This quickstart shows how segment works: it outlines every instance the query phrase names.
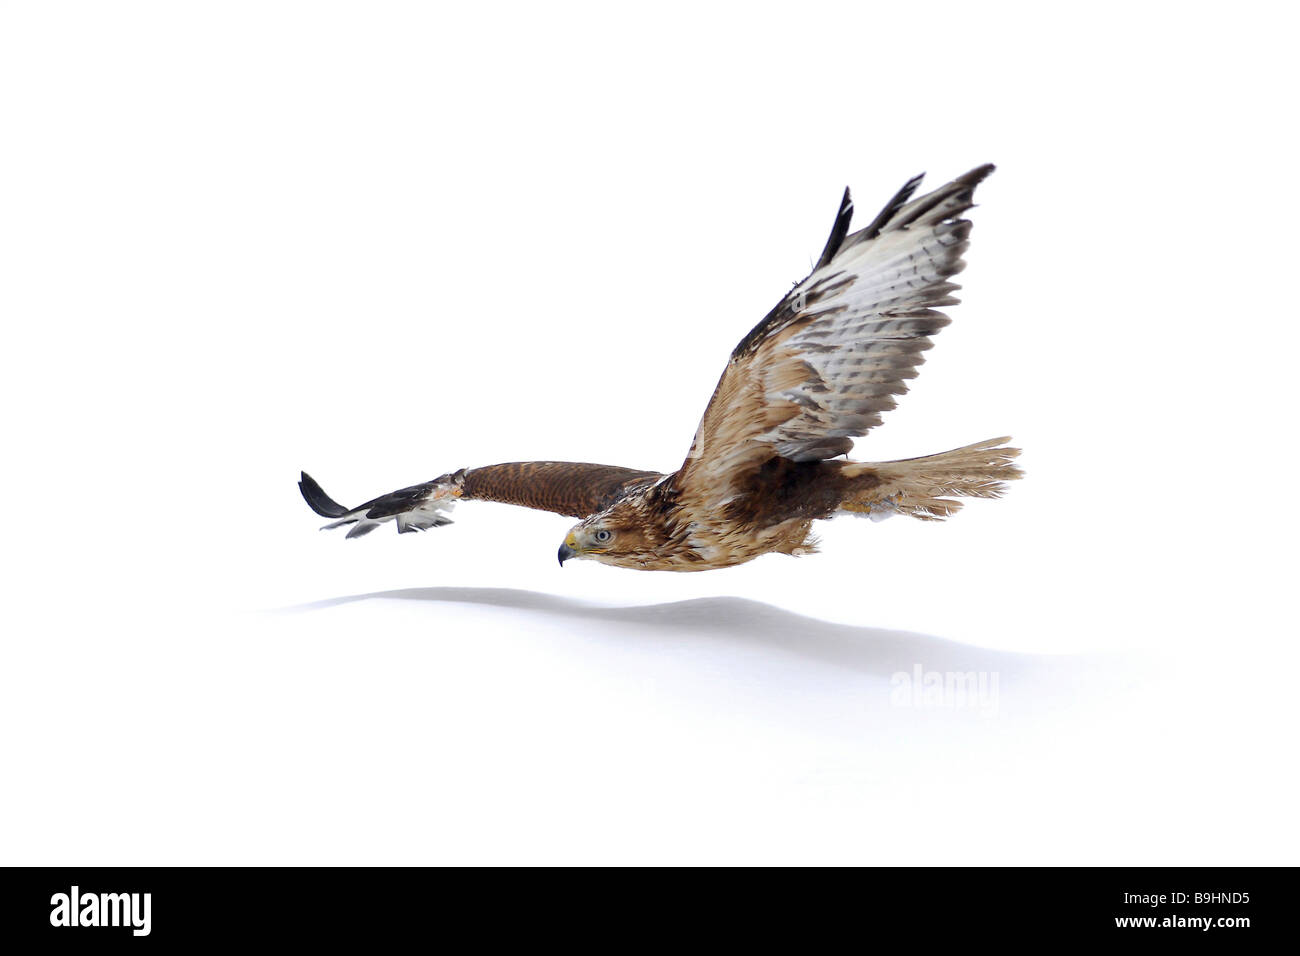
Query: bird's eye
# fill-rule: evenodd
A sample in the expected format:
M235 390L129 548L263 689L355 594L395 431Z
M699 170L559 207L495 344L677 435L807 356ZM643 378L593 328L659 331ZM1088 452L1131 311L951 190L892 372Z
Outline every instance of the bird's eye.
M594 536L595 540L600 543L607 543L612 537L612 532L607 529L599 529Z

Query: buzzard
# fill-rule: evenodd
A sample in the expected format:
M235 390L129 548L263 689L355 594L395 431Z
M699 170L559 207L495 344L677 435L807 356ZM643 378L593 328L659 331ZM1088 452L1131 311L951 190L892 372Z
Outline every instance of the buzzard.
M599 464L552 461L515 462L460 470L379 497L351 509L337 504L304 472L299 487L308 504L334 528L351 526L347 538L358 537L391 520L403 533L443 526L456 500L476 499L518 505L579 518L558 549L559 562L578 557L632 569L699 571L738 565L770 551L796 556L813 552L812 521L846 514L881 519L898 514L929 520L944 519L962 506L954 497L997 497L1021 473L1011 461L1020 453L1003 437L920 458L874 463L847 460L854 439L874 427L915 375L934 334L951 321L939 308L957 303L951 278L961 270L972 224L961 215L973 206L973 190L995 167L986 164L914 200L922 176L911 179L864 228L850 233L853 203L846 188L828 240L814 268L736 345L704 414L682 467L670 474Z

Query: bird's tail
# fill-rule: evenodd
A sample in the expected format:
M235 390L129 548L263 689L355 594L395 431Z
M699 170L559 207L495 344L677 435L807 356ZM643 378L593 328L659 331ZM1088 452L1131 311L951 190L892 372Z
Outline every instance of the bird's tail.
M958 497L998 498L1006 491L1006 482L1020 478L1023 473L1013 462L1021 449L1008 447L1009 436L984 441L934 455L898 461L875 463L846 462L842 473L847 477L859 479L857 488L846 497L841 505L842 510L880 520L893 514L903 514L925 520L941 520L961 510L963 502L951 499Z

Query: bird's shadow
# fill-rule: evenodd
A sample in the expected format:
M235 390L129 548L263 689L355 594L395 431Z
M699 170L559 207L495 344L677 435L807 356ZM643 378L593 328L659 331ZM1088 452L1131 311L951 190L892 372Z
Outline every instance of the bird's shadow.
M314 611L351 603L376 600L395 600L480 605L599 625L614 633L635 633L638 638L677 644L704 641L745 645L860 673L887 675L912 671L918 664L928 671L968 672L977 671L1031 675L1076 671L1084 658L1026 654L988 649L922 633L840 624L816 619L757 601L734 597L711 597L648 605L606 606L557 595L516 589L490 588L431 587L384 591L330 598L283 609L292 612Z

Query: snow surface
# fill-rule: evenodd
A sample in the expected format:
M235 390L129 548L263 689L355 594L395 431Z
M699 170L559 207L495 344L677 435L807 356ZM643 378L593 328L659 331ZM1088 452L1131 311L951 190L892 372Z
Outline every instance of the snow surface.
M1294 434L1295 308L1269 304L1292 269L1294 135L1281 116L1287 24L1180 11L1177 44L1159 13L1123 7L1123 32L1100 13L1011 16L963 5L726 16L693 9L652 22L524 10L490 15L397 4L384 10L287 4L5 7L0 15L0 84L5 123L0 308L6 319L5 624L0 642L0 862L16 864L766 862L1201 864L1297 863ZM822 528L823 553L699 575L657 575L554 560L569 520L495 505L462 504L449 528L345 542L305 508L294 485L303 467L346 504L466 465L560 457L670 470L680 461L729 350L817 256L846 182L864 216L921 168L938 181L991 159L1000 169L981 187L962 302L902 406L854 450L859 459L908 458L1009 432L1028 474L1002 502L975 502L948 523L836 521ZM969 708L902 700L898 675L996 675L996 696Z

